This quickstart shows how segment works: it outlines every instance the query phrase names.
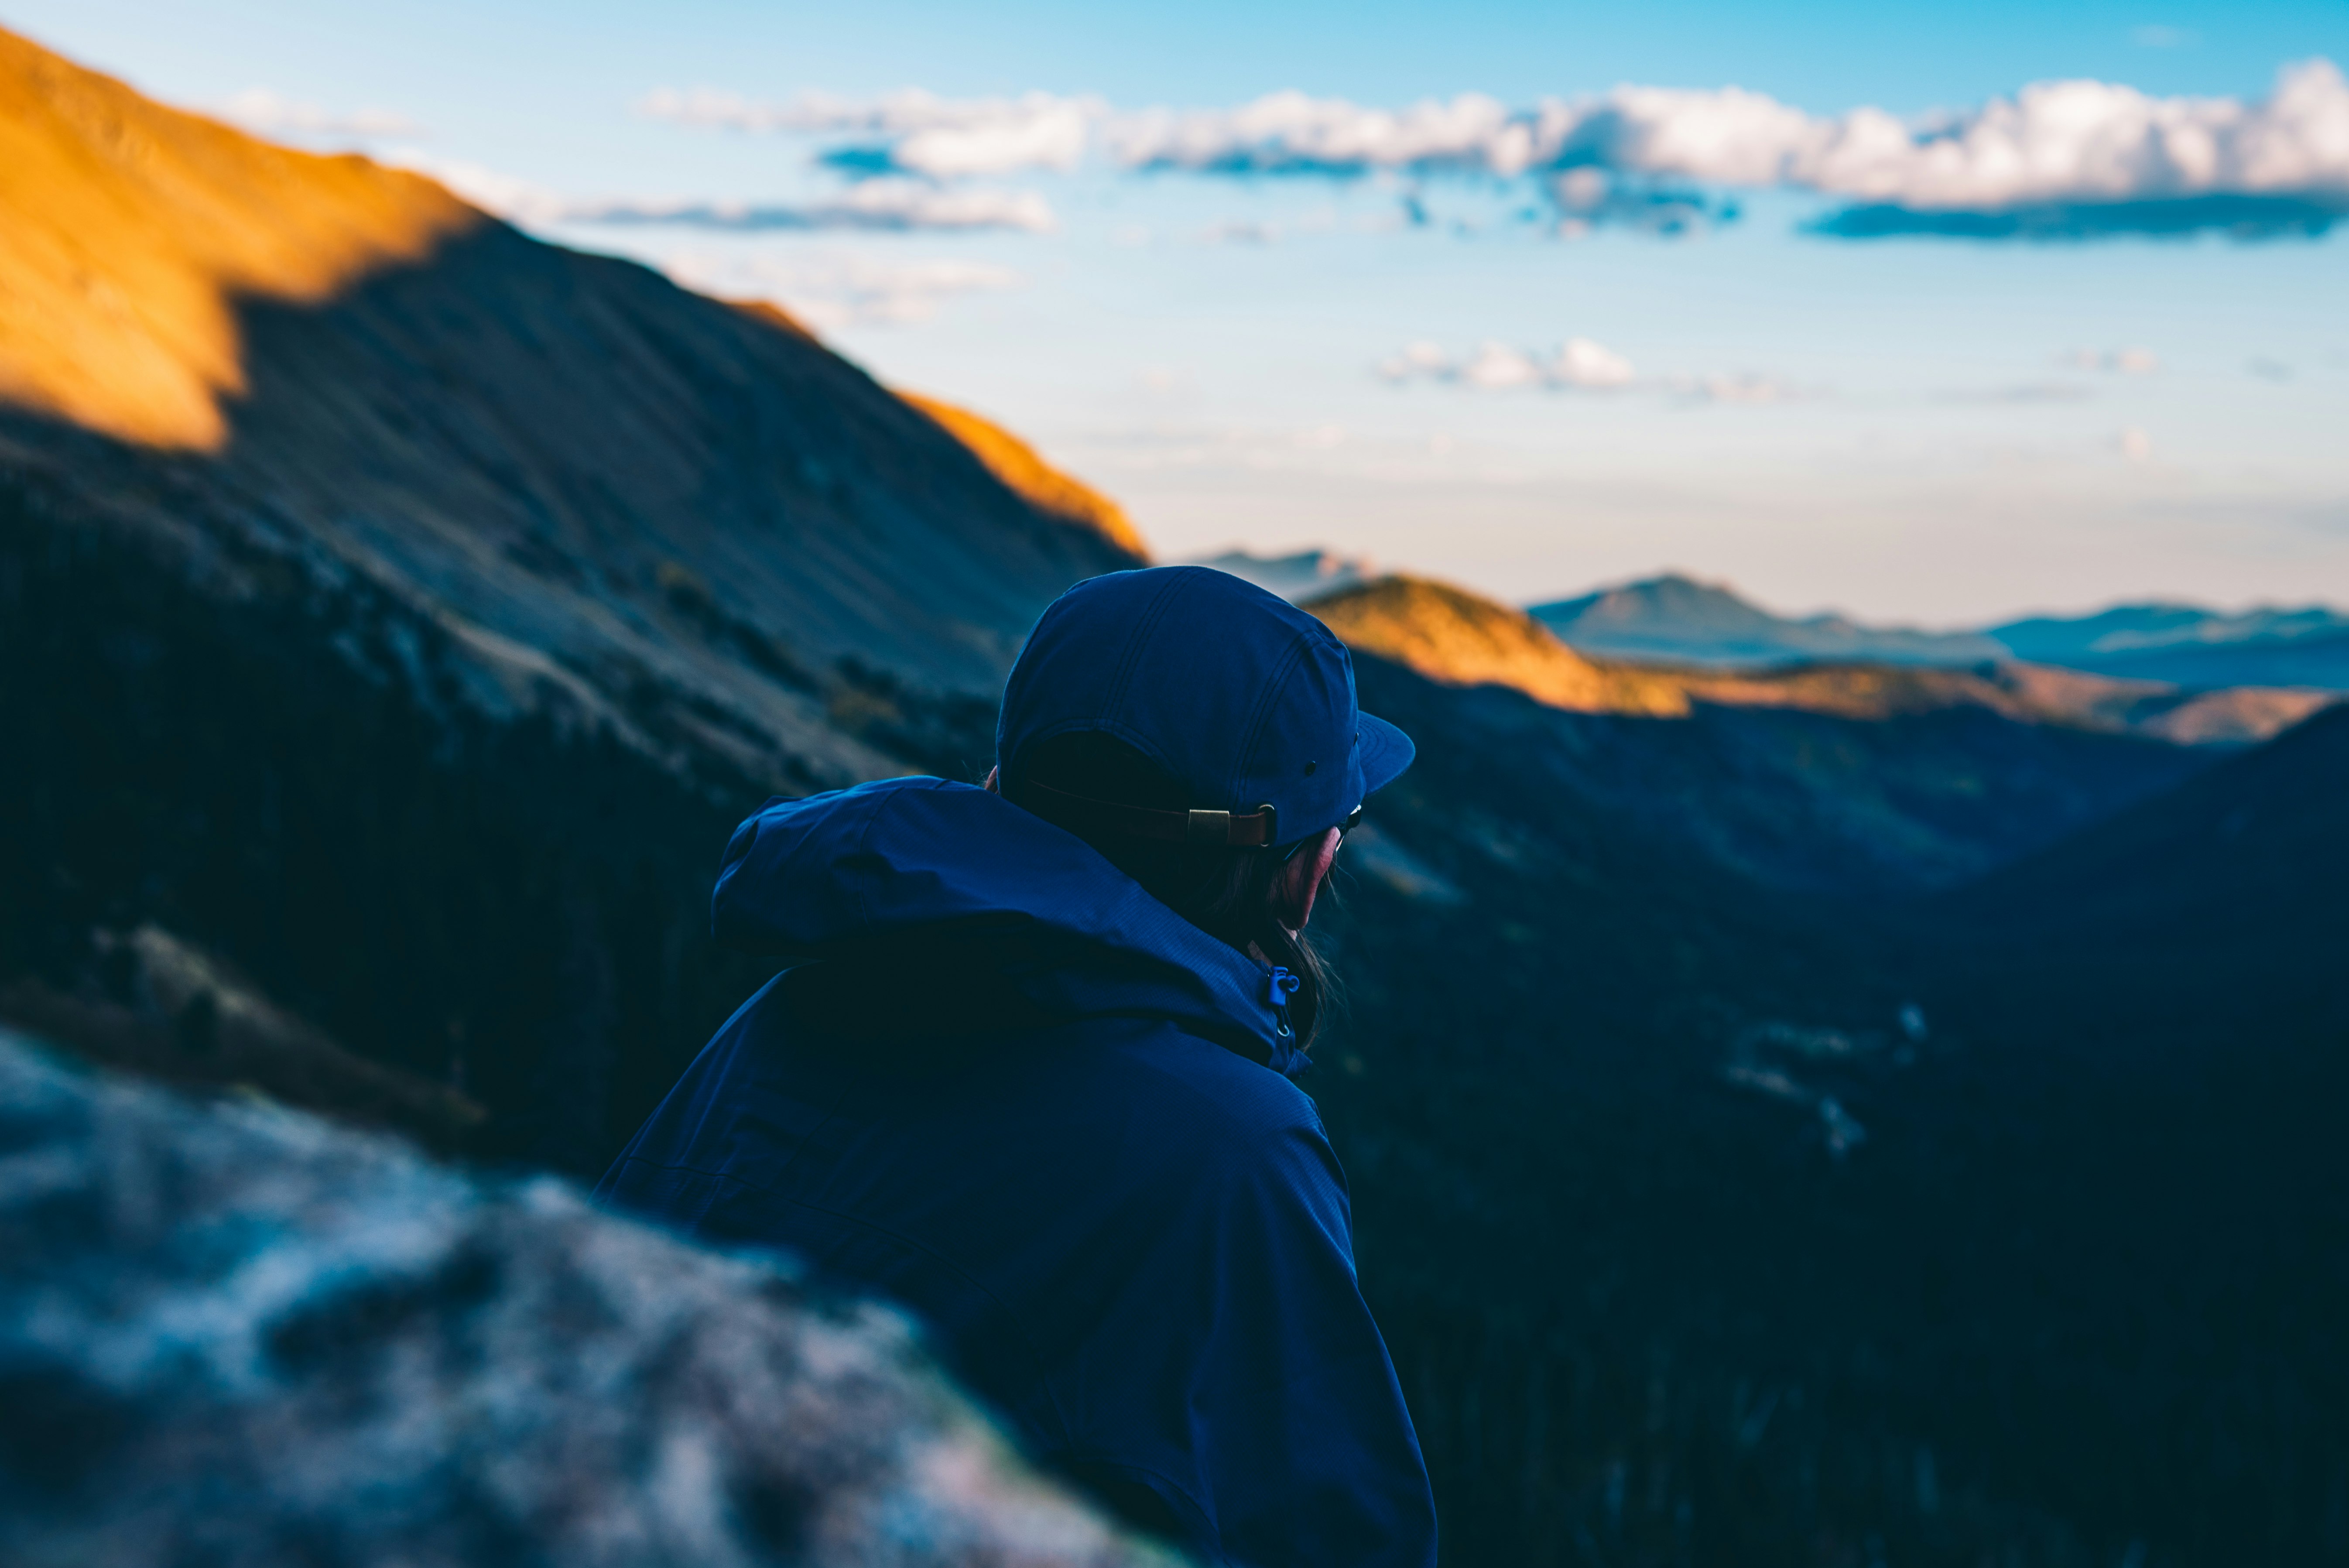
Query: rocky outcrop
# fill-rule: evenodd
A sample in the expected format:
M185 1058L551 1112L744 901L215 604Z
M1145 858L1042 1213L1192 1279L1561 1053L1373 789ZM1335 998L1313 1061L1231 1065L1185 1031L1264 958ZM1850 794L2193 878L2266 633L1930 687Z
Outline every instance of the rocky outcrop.
M595 1212L560 1182L471 1181L382 1141L261 1104L198 1107L163 1092L67 1070L16 1036L0 1034L0 1560L26 1568L73 1563L358 1564L1026 1564L1098 1568L1167 1562L1030 1474L926 1358L910 1326L887 1308L822 1299L775 1261L707 1253Z
M479 1102L450 1085L357 1055L280 1005L239 970L204 949L149 923L125 934L101 928L89 933L93 987L80 995L22 976L0 985L0 1026L12 1025L101 1065L193 1088L260 1094L278 1103L318 1112L371 1129L401 1132L438 1153L464 1153L488 1114Z

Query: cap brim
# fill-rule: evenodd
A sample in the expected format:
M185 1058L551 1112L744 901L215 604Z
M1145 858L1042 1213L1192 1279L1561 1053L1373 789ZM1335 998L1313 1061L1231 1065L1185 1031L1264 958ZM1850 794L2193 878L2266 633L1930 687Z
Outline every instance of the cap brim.
M1365 796L1392 781L1409 768L1415 757L1415 746L1407 734L1390 722L1365 713L1358 715L1361 765Z

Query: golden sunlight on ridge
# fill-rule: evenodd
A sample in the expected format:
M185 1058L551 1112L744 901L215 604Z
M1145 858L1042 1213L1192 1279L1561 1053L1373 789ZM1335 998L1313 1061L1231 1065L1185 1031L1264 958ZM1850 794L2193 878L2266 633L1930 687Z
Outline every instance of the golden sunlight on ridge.
M1081 481L1050 466L1028 443L986 418L963 408L909 392L898 393L905 401L931 418L968 449L998 480L1041 512L1094 531L1146 561L1149 553L1143 540L1117 502Z
M79 68L16 36L0 30L0 399L144 446L217 449L228 435L220 402L244 390L235 306L241 296L302 304L324 301L378 269L423 258L440 242L489 220L429 181L353 156L322 157L271 146L212 120L151 104L119 81Z
M1509 686L1551 707L1580 712L1682 717L1700 703L1733 707L1786 708L1868 722L1961 707L1990 711L2018 721L2141 735L2183 745L2244 744L2263 740L2339 700L2339 694L2323 690L2242 687L2208 693L2013 662L1970 667L1826 662L1744 672L1624 664L1587 657L1528 614L1450 585L1398 574L1313 600L1305 606L1354 649L1399 663L1442 685Z
M1499 685L1514 687L1550 706L1579 711L1680 716L1687 713L1690 700L1682 682L1671 675L1597 664L1571 649L1529 615L1445 584L1406 576L1392 576L1311 602L1307 608L1350 645L1403 665L1429 678L1449 685Z

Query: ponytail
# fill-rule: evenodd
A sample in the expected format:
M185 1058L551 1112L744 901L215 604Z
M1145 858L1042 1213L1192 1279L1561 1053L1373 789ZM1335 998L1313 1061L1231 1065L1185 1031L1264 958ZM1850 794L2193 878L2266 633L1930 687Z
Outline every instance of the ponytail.
M1072 796L1160 810L1185 810L1195 803L1184 785L1133 748L1099 731L1052 736L1027 748L999 785L1006 798L1081 837L1147 891L1201 930L1263 963L1288 970L1300 982L1288 1006L1299 1049L1309 1049L1335 1002L1333 977L1305 933L1281 924L1275 894L1294 844L1258 848L1199 845L1132 837L1063 820L1048 794L1027 788L1033 783Z

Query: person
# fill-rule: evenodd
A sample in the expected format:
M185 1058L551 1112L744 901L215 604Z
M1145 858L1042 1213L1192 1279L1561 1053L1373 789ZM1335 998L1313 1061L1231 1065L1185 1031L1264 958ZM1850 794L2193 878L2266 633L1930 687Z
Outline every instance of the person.
M1079 583L1042 615L1009 677L985 786L907 777L764 806L732 836L713 895L718 939L789 962L724 1025L603 1179L600 1200L714 1242L785 1248L823 1276L893 1296L923 1320L948 1367L999 1412L1031 1457L1206 1562L1264 1568L1424 1568L1435 1560L1435 1517L1423 1458L1388 1354L1357 1284L1346 1181L1311 1101L1294 1083L1328 1008L1327 978L1303 934L1347 827L1413 757L1402 732L1360 711L1347 650L1314 618L1239 579L1199 566L1122 572Z

